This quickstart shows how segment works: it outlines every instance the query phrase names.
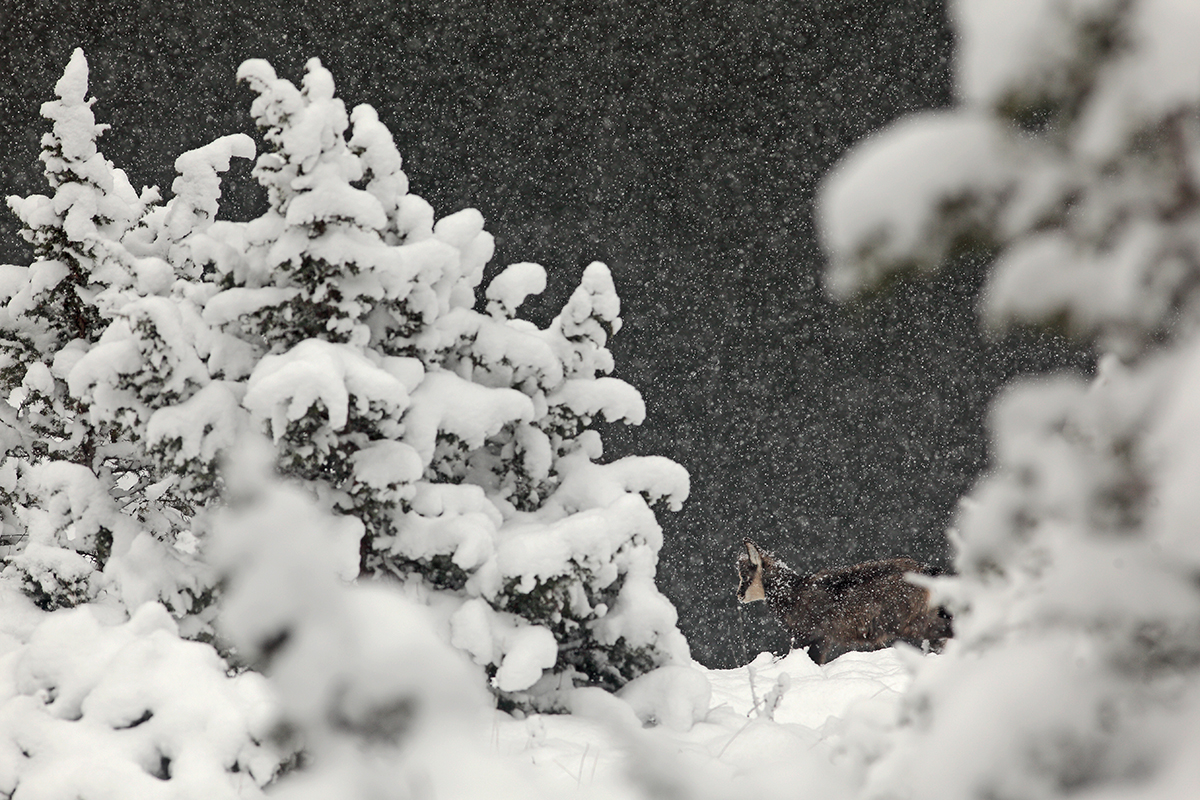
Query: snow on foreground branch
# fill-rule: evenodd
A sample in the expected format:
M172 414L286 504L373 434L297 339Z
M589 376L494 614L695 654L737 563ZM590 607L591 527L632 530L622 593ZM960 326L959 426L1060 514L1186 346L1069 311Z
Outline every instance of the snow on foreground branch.
M59 656L66 661L32 682L0 677L0 712L17 721L0 732L0 792L16 797L104 797L127 768L153 779L138 796L253 796L280 771L311 759L319 773L335 750L434 741L430 719L484 708L566 711L575 686L614 691L659 668L690 663L675 612L653 583L662 536L654 509L678 509L688 494L687 472L665 458L635 456L605 463L596 419L639 424L647 413L637 389L615 377L607 339L621 329L620 304L608 268L593 262L561 312L545 330L516 317L522 302L546 286L545 269L525 262L503 270L487 289L485 313L477 294L494 243L471 208L440 218L409 187L391 135L368 105L347 113L326 70L313 59L300 87L278 77L265 61L247 61L238 73L257 95L251 109L264 145L237 133L180 156L169 201L153 188L135 193L124 173L100 154L84 55L76 50L43 113L53 124L41 151L51 194L8 199L36 256L29 266L0 266L0 511L5 545L2 598L30 623L5 640L0 675ZM187 709L187 729L227 731L199 755L202 790L179 779L192 751L170 738L170 703L136 681L138 668L161 673L166 687L207 681L214 689ZM43 747L41 731L93 729L114 741L115 772L88 785L53 780L71 749ZM220 179L233 159L256 156L253 175L267 191L267 213L246 223L219 219ZM270 439L270 473L287 485L248 490L241 452L263 434ZM129 679L119 702L58 702L68 684L92 691ZM106 661L71 655L72 629L104 652L133 653ZM314 641L341 643L339 663ZM273 695L249 668L260 667L273 683Z
M969 248L989 247L997 254L981 303L987 325L1050 325L1095 343L1101 359L1094 379L1066 376L1019 382L998 400L992 412L993 467L962 505L955 543L958 577L941 581L942 596L955 612L956 637L942 658L921 665L895 737L870 754L865 796L876 798L1120 797L1175 798L1195 795L1200 777L1200 541L1195 524L1200 508L1200 176L1200 6L1190 0L1098 0L1087 2L960 0L950 8L960 39L955 75L958 107L904 119L856 149L828 180L823 191L823 233L831 258L829 288L845 298L901 273L930 273Z

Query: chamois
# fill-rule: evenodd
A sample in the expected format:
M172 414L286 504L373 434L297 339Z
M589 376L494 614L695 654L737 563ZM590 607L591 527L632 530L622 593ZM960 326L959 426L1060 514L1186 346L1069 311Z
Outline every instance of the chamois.
M939 652L946 639L953 635L950 615L943 608L929 606L929 591L904 579L907 573L936 574L932 569L906 557L861 563L851 566L826 569L807 575L799 575L773 554L747 539L737 562L739 577L738 599L742 604L764 599L776 619L790 632L792 649L805 648L815 663L824 664L848 652L878 650L900 641Z

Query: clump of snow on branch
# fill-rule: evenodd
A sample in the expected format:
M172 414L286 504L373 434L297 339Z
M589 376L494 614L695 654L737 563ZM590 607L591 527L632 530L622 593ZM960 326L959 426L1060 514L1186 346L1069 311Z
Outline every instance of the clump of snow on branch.
M125 622L114 624L88 605L47 617L34 631L28 642L4 656L5 675L0 697L0 790L9 796L69 800L110 797L167 798L189 796L220 798L258 798L277 770L278 754L262 744L270 727L275 701L264 677L251 671L229 678L225 665L209 646L181 639L173 619L161 605L147 604Z

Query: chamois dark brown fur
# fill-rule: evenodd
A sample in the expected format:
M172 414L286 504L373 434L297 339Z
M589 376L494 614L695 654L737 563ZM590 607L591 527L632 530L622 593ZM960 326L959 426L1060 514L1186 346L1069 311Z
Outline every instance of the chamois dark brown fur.
M929 591L906 580L909 573L932 575L935 571L907 557L861 563L852 566L824 569L808 575L797 574L773 554L747 539L738 561L739 582L738 599L742 603L764 600L775 617L791 635L791 648L804 648L816 664L823 664L848 652L878 650L902 641L919 648L938 651L952 634L951 617L945 609L929 605Z

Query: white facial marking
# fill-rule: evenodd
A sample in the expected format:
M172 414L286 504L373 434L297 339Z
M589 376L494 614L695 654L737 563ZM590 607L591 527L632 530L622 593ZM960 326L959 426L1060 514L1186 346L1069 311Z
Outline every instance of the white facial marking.
M739 599L743 603L748 603L761 600L765 600L765 594L762 583L762 574L761 567L757 567L751 580L749 585Z

